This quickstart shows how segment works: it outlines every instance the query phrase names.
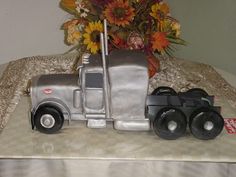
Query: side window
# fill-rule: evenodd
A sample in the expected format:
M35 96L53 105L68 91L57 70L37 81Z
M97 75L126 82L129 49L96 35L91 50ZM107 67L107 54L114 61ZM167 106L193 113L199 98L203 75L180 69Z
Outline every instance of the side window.
M85 87L88 88L103 88L103 74L101 73L86 73L85 78Z

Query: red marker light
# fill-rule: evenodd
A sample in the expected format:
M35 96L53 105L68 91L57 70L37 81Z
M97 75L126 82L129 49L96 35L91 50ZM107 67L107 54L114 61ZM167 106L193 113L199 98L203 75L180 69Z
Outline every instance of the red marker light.
M52 93L52 89L48 88L47 88L43 90L44 94L51 94Z

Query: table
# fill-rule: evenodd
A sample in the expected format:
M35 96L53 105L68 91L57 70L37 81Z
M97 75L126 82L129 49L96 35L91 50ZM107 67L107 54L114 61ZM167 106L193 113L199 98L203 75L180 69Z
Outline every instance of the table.
M0 155L1 159L0 164L0 175L5 177L12 176L83 176L161 176L224 176L228 177L235 176L234 173L236 156L235 143L235 135L228 135L225 130L216 140L207 141L196 140L189 134L175 141L170 141L162 140L156 136L151 132L120 132L113 129L111 125L106 129L87 129L84 123L80 123L70 126L66 126L60 134L52 135L45 135L30 129L30 125L28 112L30 103L28 97L23 97L11 117L6 127L0 135ZM236 113L225 100L217 100L218 104L224 105L223 114L226 117L234 117Z

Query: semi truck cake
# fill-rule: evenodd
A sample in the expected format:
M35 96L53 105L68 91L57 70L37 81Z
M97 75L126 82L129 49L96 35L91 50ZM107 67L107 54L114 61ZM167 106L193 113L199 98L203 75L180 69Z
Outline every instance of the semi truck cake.
M152 94L148 95L149 79L146 55L141 50L115 50L108 54L106 34L101 33L100 37L101 49L101 55L98 54L94 55L84 54L81 63L78 68L78 73L74 74L54 74L37 76L33 78L30 89L31 101L31 119L32 129L36 128L39 132L50 134L58 132L62 129L65 122L71 124L75 121L86 121L89 128L105 128L108 121L113 123L114 129L128 131L152 131L161 138L171 140L176 139L184 135L188 128L194 137L205 140L213 139L221 133L224 125L224 121L220 113L221 108L214 105L214 96L208 95L207 92L199 88L191 89L185 92L177 92L173 89L169 87L159 87L152 92Z

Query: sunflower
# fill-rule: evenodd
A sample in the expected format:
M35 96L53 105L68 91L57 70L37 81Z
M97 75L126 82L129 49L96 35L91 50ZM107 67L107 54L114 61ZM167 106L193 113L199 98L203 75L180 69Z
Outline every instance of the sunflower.
M114 24L119 26L123 26L129 25L129 23L133 20L135 15L134 12L135 9L129 5L128 1L119 0L111 2L107 5L104 11L104 15L107 20L112 24Z
M151 8L152 12L150 14L152 17L160 21L164 19L169 13L170 12L169 7L166 3L160 2L162 3L157 3L153 5L152 6Z
M152 36L151 45L152 43L152 49L162 53L165 48L168 47L169 43L168 39L166 37L166 33L162 32L155 32Z
M90 22L85 28L85 32L87 32L83 35L84 39L83 43L86 45L87 45L87 50L90 50L93 54L97 53L100 48L100 32L104 31L103 30L103 26L101 22L102 21L98 21L96 22Z

